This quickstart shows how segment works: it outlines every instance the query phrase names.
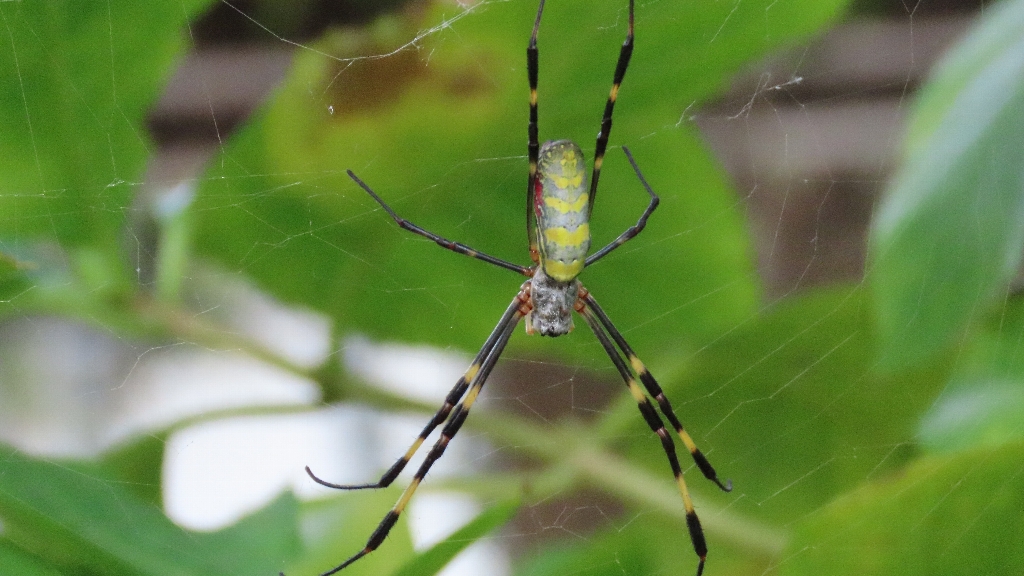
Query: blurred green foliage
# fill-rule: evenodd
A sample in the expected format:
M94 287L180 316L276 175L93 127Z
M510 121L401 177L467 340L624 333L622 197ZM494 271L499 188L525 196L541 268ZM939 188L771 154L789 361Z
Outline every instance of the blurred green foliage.
M819 31L843 9L843 0L753 0L742 2L663 1L638 4L636 51L619 99L593 225L598 246L637 220L647 199L617 147L628 144L662 202L644 234L587 272L583 279L659 378L692 432L737 491L717 494L694 472L688 475L710 542L708 574L1022 573L1020 460L1024 429L1024 308L1010 285L1024 242L1024 40L1024 0L997 4L937 71L916 106L904 162L873 228L868 282L801 293L762 308L742 211L687 113L718 94L743 64ZM81 7L0 1L5 47L0 54L0 315L9 318L39 313L85 318L121 336L211 345L207 333L176 320L192 313L181 289L192 267L215 265L247 278L270 295L330 316L337 338L354 332L473 351L485 338L522 278L440 250L400 230L344 174L350 167L405 216L422 226L508 260L527 263L524 206L527 93L524 49L537 4L522 0L461 7L440 1L381 18L364 28L335 30L297 52L288 79L210 164L190 205L158 222L155 286L142 285L125 245L127 222L151 147L142 121L186 46L184 25L208 3L196 1L159 6L117 1ZM287 494L228 530L196 535L175 527L159 508L164 431L115 449L97 462L53 462L0 446L0 572L23 574L239 574L315 574L359 548L395 499L399 487L301 504ZM380 552L352 566L345 574L431 574L469 543L502 524L519 507L582 486L602 488L636 511L580 540L547 547L516 563L518 575L689 574L695 563L662 453L626 395L592 422L538 423L523 418L478 417L468 422L542 462L541 469L514 481L482 479L476 489L490 497L488 510L449 540L417 556L402 522ZM550 1L540 35L540 138L572 138L591 148L625 29L625 1L603 0L586 4ZM508 354L555 356L617 378L600 349L582 330L558 342L515 336ZM312 373L328 399L360 399L382 407L394 399L324 371Z
M1024 40L1019 33L1023 18L1016 2L998 6L997 15L973 34L937 68L933 82L921 93L906 141L906 160L878 213L872 234L879 323L886 365L898 367L926 360L960 336L971 318L989 311L976 303L1007 295L1007 284L1018 272L1024 235L1024 148L1020 146L1024 112Z
M156 504L139 499L126 490L118 479L93 465L64 462L58 464L29 458L3 446L3 473L0 477L0 509L3 513L5 541L28 553L23 555L12 549L11 555L22 557L27 564L32 555L62 572L102 574L148 574L170 576L185 574L225 575L264 574L283 557L295 556L299 543L297 531L297 501L287 493L259 512L233 526L216 533L204 534L189 533L174 525ZM5 571L15 573L5 564Z

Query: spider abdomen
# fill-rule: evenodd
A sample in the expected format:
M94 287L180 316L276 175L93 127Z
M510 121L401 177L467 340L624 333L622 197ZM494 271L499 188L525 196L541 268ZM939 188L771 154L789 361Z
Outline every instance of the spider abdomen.
M537 222L537 243L540 250L540 264L549 277L561 282L570 282L583 270L590 244L588 184L583 154L578 145L568 140L547 141L540 147L534 193L534 206Z

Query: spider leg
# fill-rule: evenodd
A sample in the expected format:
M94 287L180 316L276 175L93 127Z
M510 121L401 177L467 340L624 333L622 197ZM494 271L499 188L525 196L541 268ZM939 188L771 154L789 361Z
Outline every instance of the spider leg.
M374 483L351 485L344 485L328 482L315 475L307 465L305 469L310 478L319 484L331 488L344 490L373 489L387 487L395 480L434 429L446 420L454 406L461 400L469 386L480 370L481 366L502 336L504 329L513 318L521 305L521 300L517 297L506 310L495 328L485 342L470 366L447 395L442 406L424 428L405 454L400 458Z
M675 446L671 435L665 427L649 399L637 383L625 362L603 328L601 322L592 310L590 303L584 296L576 303L576 310L583 316L624 380L640 411L649 426L659 437L673 473L684 504L688 529L692 544L699 559L696 576L701 576L703 571L707 554L707 545L699 519L695 511L675 450Z
M447 420L440 437L428 453L424 461L395 505L385 516L368 540L364 548L337 566L319 575L329 576L338 572L378 548L395 524L420 484L435 461L439 459L452 439L462 426L490 373L503 351L515 327L528 310L529 295L524 290L518 294L509 308L512 312L507 318L503 315L503 320L494 331L498 335L476 374L470 379L471 383L465 397L455 406Z
M536 228L536 216L534 210L534 191L536 180L539 149L537 103L538 61L537 37L545 0L541 0L538 9L532 34L527 50L527 67L530 92L529 107L528 143L529 173L526 195L526 205L527 227L531 258L535 263L539 263L539 249L535 232Z
M593 172L590 184L588 206L588 215L592 212L595 200L601 168L612 126L612 116L619 89L629 64L634 44L634 0L629 0L629 10L627 35L621 47L614 75L613 82L605 108L596 143Z
M503 260L478 251L463 244L449 240L426 230L401 217L388 205L366 184L351 171L347 170L348 176L373 198L392 218L400 227L404 229L429 239L446 249L516 272L528 277L532 275L532 269Z
M628 148L624 146L622 148L640 181L643 186L650 196L650 201L648 206L635 225L630 227L616 238L616 239L593 254L586 259L585 265L588 266L599 260L618 247L635 237L645 228L647 221L650 216L659 205L660 199L645 179Z
M716 472L713 467L704 455L697 447L675 414L668 399L659 385L643 363L636 355L606 314L590 293L588 293L582 297L588 308L592 310L603 326L615 341L629 361L632 367L639 376L647 391L658 403L662 412L674 427L677 433L690 453L695 463L707 479L713 482L724 491L729 493L732 489L732 481L727 479L724 484L720 481Z

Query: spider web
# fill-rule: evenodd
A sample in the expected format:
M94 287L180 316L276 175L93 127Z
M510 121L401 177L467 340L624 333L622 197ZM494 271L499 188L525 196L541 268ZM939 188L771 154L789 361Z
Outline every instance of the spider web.
M526 95L525 48L534 1L412 2L378 14L341 17L367 23L310 31L299 16L263 4L221 1L205 21L185 28L196 48L181 62L148 120L158 139L141 182L126 175L107 186L132 199L120 206L91 182L55 192L85 199L46 213L54 231L39 243L30 211L8 213L0 254L46 271L0 296L6 314L0 328L0 438L17 449L43 458L94 458L154 439L162 467L125 480L159 496L168 517L185 528L207 532L229 526L291 489L313 510L351 501L309 481L303 466L337 483L371 482L405 450L466 367L522 280L400 231L344 174L351 167L403 216L432 231L517 263L525 260L521 189L525 174ZM599 246L636 221L647 201L619 148L629 146L663 201L646 231L581 277L671 396L678 413L734 492L719 495L686 460L683 465L711 546L709 573L787 573L803 551L786 547L807 519L828 513L834 499L864 484L891 478L910 463L922 445L918 425L944 385L933 371L881 377L869 352L873 343L865 274L869 220L896 165L914 92L940 54L963 33L976 15L917 3L860 9L822 37L808 37L817 24L783 38L772 23L786 3L756 2L762 23L744 21L752 2L730 0L703 22L690 22L667 0L637 3L637 50L623 86L592 227ZM565 339L526 338L518 329L468 423L435 467L384 547L428 549L506 495L525 502L514 522L469 547L443 574L513 574L538 557L562 561L552 550L568 550L574 574L664 574L664 564L630 557L628 550L658 548L690 570L695 563L664 457L600 346L582 324ZM590 154L626 19L623 1L602 3L585 16L551 0L540 33L540 139L572 137ZM64 219L91 218L98 212L126 222L119 240L134 277L125 280L62 228ZM80 299L62 309L60 290L106 294L120 281L148 296L133 302L127 322ZM26 104L14 121L42 148L45 133L30 104L33 71L13 68ZM0 2L13 60L37 47L18 32L20 1ZM580 442L565 447L564 480L526 431ZM109 27L111 84L121 72L117 3L96 21ZM593 449L625 479L644 483L636 491L577 461ZM672 45L671 26L697 31L686 60L658 51ZM313 548L338 524L311 513L301 524ZM4 183L3 195L48 198L56 191L43 184ZM338 563L364 544L361 530L319 556ZM123 126L100 130L111 143L98 157L117 166ZM397 491L365 497L371 510L342 514L383 516ZM254 48L241 49L218 38L218 30L245 30ZM754 34L756 59L722 56ZM966 539L985 518L984 506L950 540ZM646 547L613 544L645 538L644 525L660 532ZM424 447L396 483L404 487L426 453ZM49 158L37 148L29 157L43 174ZM56 70L72 95L79 88L66 68ZM937 510L957 487L928 501ZM828 20L807 7L806 21ZM86 108L80 95L65 106ZM908 391L886 400L894 385Z

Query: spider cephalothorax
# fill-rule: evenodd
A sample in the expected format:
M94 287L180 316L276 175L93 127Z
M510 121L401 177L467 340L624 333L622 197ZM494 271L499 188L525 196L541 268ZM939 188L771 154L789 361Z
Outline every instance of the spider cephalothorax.
M568 140L549 141L539 145L537 123L537 36L545 3L541 0L527 50L530 108L528 135L529 174L526 198L527 225L532 266L521 266L486 254L434 234L398 216L369 186L348 170L349 174L401 227L436 242L442 247L519 273L528 277L473 361L407 452L373 484L339 485L320 480L307 468L309 475L319 484L338 489L381 488L391 484L432 432L444 423L441 434L395 506L387 513L362 550L320 576L331 576L376 549L385 539L426 474L462 426L518 322L526 318L527 332L556 337L572 331L574 310L584 318L623 379L649 427L660 440L682 496L691 541L699 559L697 576L703 571L707 550L703 532L688 492L671 434L657 411L665 416L704 476L724 490L731 491L731 483L720 482L715 471L683 427L659 385L593 297L576 278L586 268L641 232L659 201L626 146L622 149L651 200L638 222L595 253L588 256L590 244L589 222L611 126L612 111L633 50L634 1L629 0L628 33L621 49L596 143L592 173L588 183L583 153L577 144Z
M577 301L581 285L579 281L574 278L565 283L549 276L545 271L543 266L538 266L530 283L530 302L533 309L528 314L526 320L527 333L538 333L544 336L559 336L569 333L573 328L572 312Z

